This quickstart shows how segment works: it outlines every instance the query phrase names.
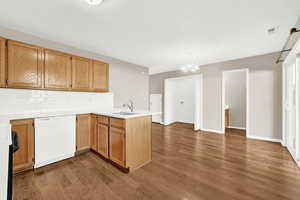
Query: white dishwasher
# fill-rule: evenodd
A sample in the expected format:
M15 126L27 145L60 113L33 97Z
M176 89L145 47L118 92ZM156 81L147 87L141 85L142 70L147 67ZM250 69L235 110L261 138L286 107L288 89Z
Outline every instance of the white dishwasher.
M55 117L39 118L35 119L35 168L37 168L62 160L69 158L74 156L76 149L76 116L63 116Z

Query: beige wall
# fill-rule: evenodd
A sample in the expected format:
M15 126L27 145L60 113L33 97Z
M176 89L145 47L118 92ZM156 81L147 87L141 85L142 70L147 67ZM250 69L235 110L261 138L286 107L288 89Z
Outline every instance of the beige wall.
M246 58L201 66L201 68L197 73L203 73L203 116L204 120L203 123L204 129L214 130L219 132L222 131L222 72L225 70L229 70L247 68L249 69L250 103L249 101L250 113L250 122L248 135L253 136L276 139L281 139L282 135L281 127L282 122L281 105L281 94L282 88L281 79L282 73L281 64L275 64L278 53L273 53L264 55ZM190 73L183 73L179 71L150 75L150 93L163 93L163 80L167 78L191 75Z
M42 47L65 52L72 54L89 58L98 59L106 62L110 64L110 92L114 92L114 107L121 107L123 103L128 103L129 98L133 100L137 109L148 109L149 93L149 80L148 69L144 67L121 61L120 60L97 54L87 51L72 47L72 46L54 42L27 34L13 30L2 27L0 27L0 36L10 39L17 40Z

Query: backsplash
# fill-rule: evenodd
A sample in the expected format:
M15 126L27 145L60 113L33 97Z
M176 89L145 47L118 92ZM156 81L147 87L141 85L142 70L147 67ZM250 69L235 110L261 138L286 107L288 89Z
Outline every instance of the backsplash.
M12 89L0 89L0 114L8 114L30 112L45 112L50 111L73 110L96 110L100 112L109 112L113 110L113 93L97 93L75 92L53 91L32 90Z

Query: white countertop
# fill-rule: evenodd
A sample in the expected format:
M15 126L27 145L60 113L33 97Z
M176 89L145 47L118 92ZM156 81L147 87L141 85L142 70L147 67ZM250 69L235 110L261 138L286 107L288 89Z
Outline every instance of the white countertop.
M120 118L124 119L133 118L147 116L153 115L155 113L145 112L132 112L136 114L124 115L118 114L118 112L107 113L97 112L91 112L94 114L98 115L102 115L110 117Z

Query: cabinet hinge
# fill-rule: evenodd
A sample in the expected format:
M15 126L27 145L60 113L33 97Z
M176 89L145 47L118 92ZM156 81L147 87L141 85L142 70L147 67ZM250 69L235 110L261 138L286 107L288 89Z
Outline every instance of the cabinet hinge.
M32 158L32 162L35 163L35 158Z

